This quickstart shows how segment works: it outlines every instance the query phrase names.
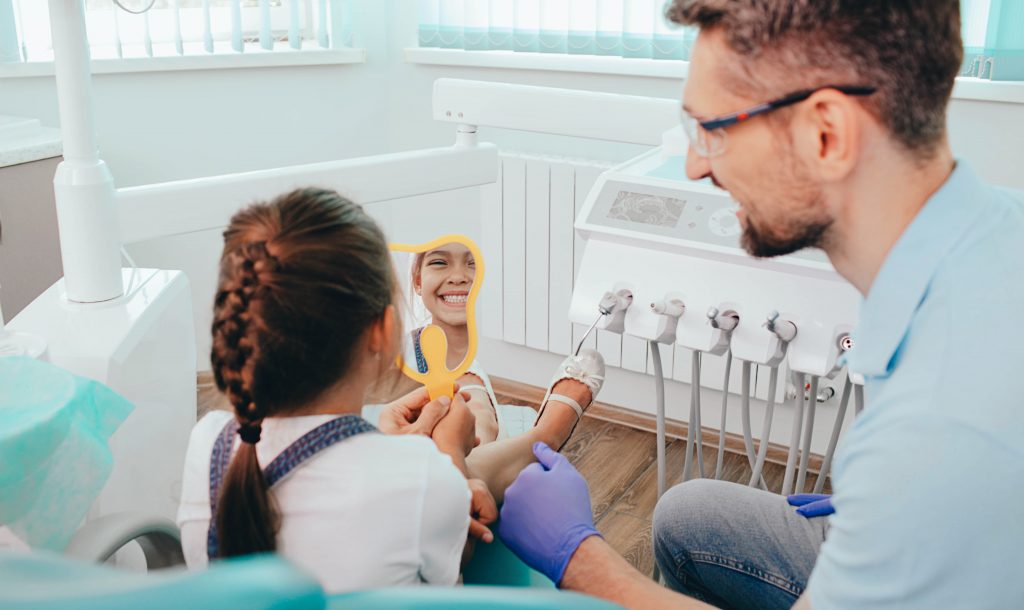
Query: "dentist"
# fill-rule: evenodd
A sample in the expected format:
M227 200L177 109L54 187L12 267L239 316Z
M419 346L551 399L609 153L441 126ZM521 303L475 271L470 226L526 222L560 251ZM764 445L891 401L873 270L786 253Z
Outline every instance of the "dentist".
M677 485L660 500L654 516L654 552L671 591L642 576L608 546L594 527L586 482L565 459L539 443L534 449L539 462L526 468L506 492L499 535L522 558L561 585L636 608L813 608L817 610L868 608L1024 608L1024 578L1018 577L1024 528L1024 327L1015 317L1024 313L1024 203L982 182L965 161L954 159L947 136L946 110L963 57L959 0L674 0L667 12L672 22L700 27L684 91L685 126L691 139L686 172L691 179L709 178L739 201L744 248L758 258L782 255L810 246L824 249L836 270L865 296L848 366L866 377L867 406L843 439L833 470L834 515L809 518L797 513L782 496L722 481L696 480Z

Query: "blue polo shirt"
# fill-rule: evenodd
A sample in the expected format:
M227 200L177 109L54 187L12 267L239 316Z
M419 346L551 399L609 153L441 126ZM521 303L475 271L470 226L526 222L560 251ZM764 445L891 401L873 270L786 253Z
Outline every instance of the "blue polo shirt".
M965 163L960 162L942 188L929 200L891 250L864 300L848 365L865 376L866 407L845 436L837 453L833 473L835 515L807 587L813 610L880 608L933 609L1024 608L1024 203L1010 193L983 184Z

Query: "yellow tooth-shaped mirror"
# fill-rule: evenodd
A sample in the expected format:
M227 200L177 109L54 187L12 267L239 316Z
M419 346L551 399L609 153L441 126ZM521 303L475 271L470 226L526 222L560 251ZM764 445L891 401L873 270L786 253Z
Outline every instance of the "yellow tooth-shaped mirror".
M483 259L475 242L463 235L446 235L423 244L390 244L400 289L407 299L402 316L404 333L398 364L406 376L427 387L431 401L445 395L452 398L456 381L470 368L477 352L477 330L475 306L484 275Z

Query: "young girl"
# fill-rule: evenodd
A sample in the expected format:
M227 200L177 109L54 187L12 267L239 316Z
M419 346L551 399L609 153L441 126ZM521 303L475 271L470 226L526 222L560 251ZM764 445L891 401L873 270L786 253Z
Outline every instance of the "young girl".
M187 452L179 520L188 566L201 568L214 558L275 551L316 575L329 592L402 584L455 584L470 523L485 542L491 537L483 526L496 516L485 487L473 477L484 478L497 498L533 458L531 448L537 440L558 448L567 440L583 409L600 386L600 375L561 375L557 388L563 396L552 395L534 429L512 440L488 444L488 450L466 459L474 444L474 421L460 395L428 404L425 390L416 391L391 405L380 418L382 434L360 417L366 388L393 364L402 333L394 305L395 280L384 235L361 208L329 190L302 189L237 213L226 230L214 314L211 361L217 387L226 394L235 412L213 411L196 424Z
M424 582L454 584L469 522L469 492L465 478L427 437L378 435L359 416L365 388L395 357L399 331L393 303L393 274L384 235L362 209L332 192L306 188L236 214L227 230L214 315L212 365L217 387L226 394L236 412L212 412L195 426L188 452L179 519L189 566L203 566L210 558L276 550L312 571L333 591L379 585ZM303 461L303 452L320 449L313 460Z
M414 298L418 299L430 316L430 323L438 326L446 334L448 353L447 367L452 370L460 365L468 351L469 337L467 322L467 299L475 278L475 261L471 252L465 245L453 242L416 255L413 260L410 276ZM497 400L487 376L478 362L474 361L465 375L459 380L463 393L469 397L467 403L476 420L476 435L482 445L508 436L505 427L501 426L496 407ZM419 327L409 332L409 344L403 356L409 365L418 368L422 374L427 370L419 346L419 336L424 327Z

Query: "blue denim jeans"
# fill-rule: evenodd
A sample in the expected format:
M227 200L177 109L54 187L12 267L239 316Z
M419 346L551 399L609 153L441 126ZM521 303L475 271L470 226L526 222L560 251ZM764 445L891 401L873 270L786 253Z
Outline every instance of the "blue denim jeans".
M808 519L797 514L782 496L734 483L703 479L697 479L678 485L666 492L657 505L653 522L653 539L655 558L668 585L675 590L721 608L749 609L790 608L803 592L828 528L828 519L824 517Z

